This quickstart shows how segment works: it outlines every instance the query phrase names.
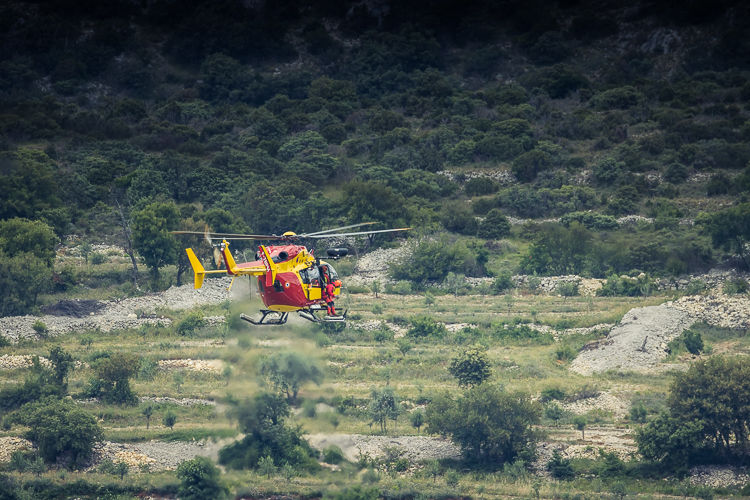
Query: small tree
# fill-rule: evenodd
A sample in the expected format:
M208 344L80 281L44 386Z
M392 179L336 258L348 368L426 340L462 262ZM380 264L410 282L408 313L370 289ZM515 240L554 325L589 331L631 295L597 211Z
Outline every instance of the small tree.
M181 387L184 383L185 381L184 376L181 369L173 373L173 381L177 389L178 395L181 391Z
M88 258L90 254L91 254L93 250L91 244L87 242L83 242L80 246L79 250L80 254L84 259L86 264L88 264Z
M402 354L402 356L406 356L407 353L411 350L412 350L413 346L409 340L404 337L401 338L397 340L397 347Z
M436 300L435 296L431 293L430 292L426 292L424 298L425 305L429 308L434 304Z
M47 471L47 467L42 457L36 457L36 459L32 461L29 461L28 466L28 470L34 474L39 478L42 474Z
M115 474L120 476L120 479L123 480L125 475L127 475L129 471L129 466L126 462L122 461L115 463Z
M176 424L177 418L176 414L171 410L168 410L163 416L162 422L165 427L169 427L171 431L172 430L173 430L174 425Z
M290 403L296 402L298 393L302 385L307 382L312 382L318 385L322 382L323 373L315 360L294 352L287 352L273 355L261 362L260 373L273 386L279 391L285 394Z
M562 417L564 412L560 406L554 402L550 402L545 408L545 417L549 419L554 421L556 427L558 427L559 421Z
M570 459L564 459L559 450L555 449L551 459L547 464L547 468L556 479L572 479L575 475L573 468L572 468Z
M559 294L563 297L563 301L565 304L566 298L578 295L578 285L575 283L569 282L559 283L557 290L558 294Z
M702 352L705 346L701 335L699 332L695 332L691 330L685 330L682 335L685 346L688 351L692 354L697 356Z
M452 488L456 488L459 484L459 475L457 471L453 469L449 469L446 473L446 485Z
M368 408L369 415L372 421L380 424L381 432L387 433L387 420L396 420L402 409L398 398L392 386L387 386L380 390L373 388L371 394L372 398Z
M149 429L150 425L150 419L153 414L153 407L149 404L142 409L142 413L147 419L147 429Z
M277 468L274 464L274 459L270 456L266 456L261 458L258 462L258 472L262 475L266 475L268 479L277 472Z
M470 387L478 385L482 383L490 377L492 373L488 356L483 348L477 346L466 349L450 361L449 371L458 381L460 387Z
M223 369L222 373L222 377L225 381L225 386L228 386L231 378L232 372L231 366L227 366Z
M133 377L139 368L139 357L127 354L117 353L108 358L103 358L97 362L94 368L95 373L98 379L102 382L103 394L104 400L110 403L119 404L136 404L138 400L131 388L129 379Z
M542 407L538 402L532 401L527 394L507 392L490 384L485 383L474 387L465 392L462 398L454 398L447 394L436 396L426 408L425 420L431 432L451 437L456 444L460 446L466 457L481 463L499 464L512 461L521 453L533 448L538 435L533 427L538 423L542 413Z
M647 414L647 409L642 405L644 404L640 403L632 406L630 412L630 419L635 422L642 423L646 422Z
M95 418L70 400L48 400L27 404L21 409L17 417L20 423L31 428L26 437L37 444L40 455L49 463L54 463L59 456L69 452L74 462L91 457L93 444L102 440L102 430L98 425Z
M585 439L585 428L587 424L586 418L582 416L578 416L573 419L573 424L576 428L578 430L582 432L582 439L586 440Z
M67 376L74 363L72 355L57 345L50 349L48 358L54 366L54 377L55 383L65 391L67 390Z
M177 477L181 482L177 495L182 500L222 500L228 497L229 490L221 484L220 479L221 474L218 468L214 466L213 462L207 457L198 456L192 460L182 462L178 467L177 472Z
M375 298L378 298L378 294L381 290L381 284L379 280L373 280L375 281L371 282L370 287L371 291L375 294Z
M486 239L496 239L505 237L510 234L511 226L510 222L506 216L498 209L492 209L481 223L478 232L478 237Z
M623 500L628 494L626 486L621 482L615 482L612 486L610 490L614 497L620 500Z
M438 476L439 477L442 472L440 464L437 460L431 459L426 462L425 467L425 471L426 475L432 478L435 483Z
M177 262L178 242L170 232L178 228L180 221L179 211L173 203L153 203L141 210L132 214L132 226L133 246L138 252L149 267L154 278L158 277L160 268Z
M392 340L394 338L394 334L392 330L384 323L374 332L373 339L378 342L382 345L383 342Z
M506 294L503 298L503 302L508 309L508 314L510 314L512 308L514 307L515 303L515 298L510 294Z
M410 414L410 420L412 427L417 428L419 434L421 426L424 424L424 415L421 410L416 410Z
M94 339L92 335L86 334L87 335L83 335L80 339L80 344L85 346L87 351L88 351L91 345L94 341Z
M454 296L457 297L458 291L460 287L464 285L465 281L464 275L451 272L449 272L445 279L445 284L450 290L454 292Z

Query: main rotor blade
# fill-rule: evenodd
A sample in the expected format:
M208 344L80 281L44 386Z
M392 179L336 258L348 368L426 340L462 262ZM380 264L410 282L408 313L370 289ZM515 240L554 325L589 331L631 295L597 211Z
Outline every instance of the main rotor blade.
M172 231L171 234L181 234L198 235L211 238L228 239L228 238L237 239L252 239L265 240L278 239L282 237L273 235L249 235L226 233L213 233L186 231Z
M332 238L342 236L351 236L366 235L380 233L384 233L404 231L412 229L413 228L401 228L397 229L381 230L373 231L369 231L350 233L345 233L329 235L308 236L315 239Z
M346 226L336 228L312 233L297 235L297 237L307 237L327 233L329 233L341 230L364 226L369 225L376 224L379 222L369 222L367 223L362 223Z

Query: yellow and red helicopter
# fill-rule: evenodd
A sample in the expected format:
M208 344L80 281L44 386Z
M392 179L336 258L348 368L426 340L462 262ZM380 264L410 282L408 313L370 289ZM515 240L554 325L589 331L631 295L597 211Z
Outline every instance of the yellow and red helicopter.
M337 233L342 230L375 224L368 222L300 235L290 231L279 235L250 235L208 232L208 227L204 233L188 231L174 231L173 234L187 234L202 235L213 246L218 268L223 261L225 270L206 270L191 248L185 249L195 274L194 289L201 288L206 274L225 273L235 278L239 276L257 276L257 286L260 297L267 309L260 309L262 316L258 321L247 315L241 313L240 318L255 325L280 325L286 323L290 312L296 311L301 317L313 322L345 322L346 312L341 315L318 317L314 313L326 310L323 292L329 282L335 285L334 297L341 294L341 283L333 266L317 257L303 245L293 244L297 240L305 238L314 239L367 235L405 231L412 228L405 228L347 233ZM260 245L254 261L237 264L229 249L229 240L279 240L281 245ZM330 248L326 253L331 260L336 260L349 254L347 248Z

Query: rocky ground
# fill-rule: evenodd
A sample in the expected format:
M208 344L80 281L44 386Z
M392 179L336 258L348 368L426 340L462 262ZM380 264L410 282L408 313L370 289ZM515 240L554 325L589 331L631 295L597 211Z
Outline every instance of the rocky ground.
M747 467L709 466L698 466L691 469L689 481L693 484L714 487L744 486L750 482L750 478Z
M28 440L16 437L0 437L0 463L4 463L9 462L13 453L17 451L28 451L36 449L36 446Z
M570 370L585 375L611 370L647 373L653 371L668 354L666 345L696 321L689 313L666 305L632 309L626 313L620 323L611 330L607 337L595 343L588 343L571 365Z
M187 358L187 359L162 360L158 361L159 368L163 370L176 369L183 369L192 371L196 371L214 373L221 373L223 366L223 362L220 360L196 360Z
M630 406L628 403L608 392L603 392L596 397L592 398L583 399L562 405L564 410L577 415L584 415L595 409L610 413L619 420L629 413Z
M750 328L750 298L746 295L730 296L717 294L705 296L685 296L673 302L667 302L666 306L685 312L697 321L705 322L712 325L741 330L746 330Z
M397 448L401 458L405 458L413 463L423 460L433 459L460 458L460 449L450 441L435 437L421 436L403 436L399 437L377 436L369 436L354 434L319 434L306 436L311 446L321 451L333 445L338 446L349 461L356 462L362 454L374 458L380 458L386 455L386 449Z
M192 459L198 456L206 456L215 460L219 457L217 443L202 440L195 442L166 442L156 441L135 444L117 443L106 441L95 445L90 468L94 469L104 461L109 459L113 462L124 462L137 470L143 466L148 466L149 471L168 470L174 470L183 461Z
M405 244L398 248L392 249L377 249L359 257L352 276L346 278L346 285L368 286L374 281L380 281L381 285L394 282L387 275L390 263L408 257L411 253L411 248Z
M85 317L46 315L41 317L23 316L0 318L0 334L15 343L21 339L35 339L40 336L32 327L37 320L43 322L47 328L47 335L56 336L75 331L99 330L107 332L113 330L136 328L144 324L152 325L156 324L169 325L171 320L153 313L160 308L179 310L210 304L219 304L229 299L231 295L227 289L230 283L231 278L207 279L201 289L195 290L191 284L171 288L162 293L127 299L108 301L96 301L101 305ZM206 320L210 323L220 323L223 319L211 317ZM67 309L81 309L68 305Z

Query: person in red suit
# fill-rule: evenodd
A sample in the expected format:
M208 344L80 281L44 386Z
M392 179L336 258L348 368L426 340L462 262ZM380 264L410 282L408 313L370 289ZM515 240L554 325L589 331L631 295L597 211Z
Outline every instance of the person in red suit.
M335 284L329 280L325 288L325 298L327 306L327 312L328 316L336 316L335 310L334 299Z

